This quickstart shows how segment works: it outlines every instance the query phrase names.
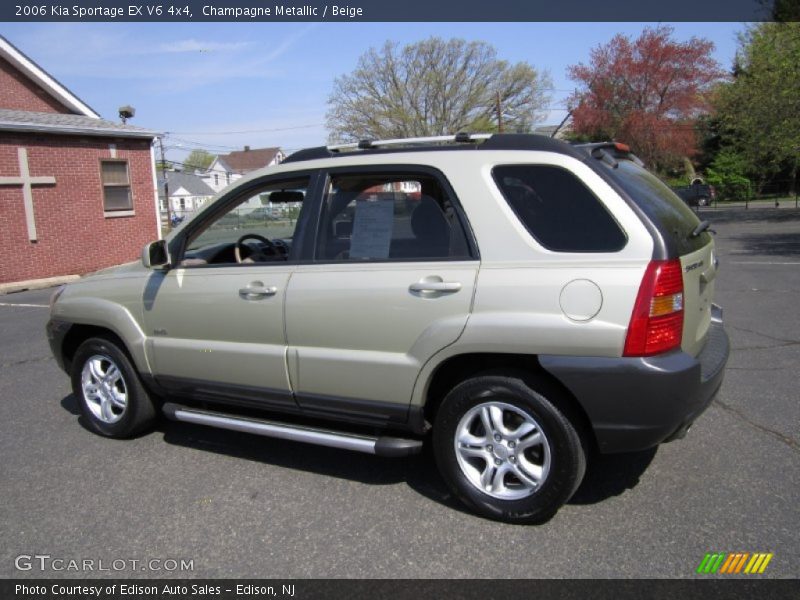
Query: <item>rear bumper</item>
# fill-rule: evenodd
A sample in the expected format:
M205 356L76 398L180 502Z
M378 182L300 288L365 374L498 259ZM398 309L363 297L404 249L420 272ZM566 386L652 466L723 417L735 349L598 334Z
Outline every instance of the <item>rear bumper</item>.
M680 351L652 357L638 358L619 358L540 356L540 364L570 390L588 415L601 452L607 453L643 450L683 436L697 417L708 407L721 385L730 350L728 337L723 327L721 309L715 306L711 325L705 346L696 358Z

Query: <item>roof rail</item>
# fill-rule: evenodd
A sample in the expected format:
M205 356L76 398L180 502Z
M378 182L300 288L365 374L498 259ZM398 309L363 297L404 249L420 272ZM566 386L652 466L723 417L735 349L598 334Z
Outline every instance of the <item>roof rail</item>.
M477 134L472 134L464 132L460 132L454 135L401 138L381 140L371 140L367 139L352 143L340 144L327 146L327 149L333 152L345 150L354 150L358 149L363 150L390 146L405 145L439 144L448 142L457 143L469 143L477 141L489 139L493 135L489 133Z
M476 148L483 150L529 150L553 152L568 155L581 160L586 159L586 151L563 141L536 134L510 134L502 133L490 134L486 133L472 134L462 132L455 135L381 140L364 140L354 143L309 148L297 151L286 158L282 164L318 159L351 156L357 156L358 152L342 152L342 150L359 150L378 153L407 152L419 151L417 145L432 145L428 150L470 150ZM454 142L457 146L447 146Z

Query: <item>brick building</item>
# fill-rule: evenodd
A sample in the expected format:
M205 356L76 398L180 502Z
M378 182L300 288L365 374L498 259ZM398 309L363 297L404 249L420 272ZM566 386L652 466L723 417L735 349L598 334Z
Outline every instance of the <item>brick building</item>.
M0 284L84 273L136 259L145 243L161 237L152 143L157 134L153 131L101 119L97 113L7 41L0 36Z

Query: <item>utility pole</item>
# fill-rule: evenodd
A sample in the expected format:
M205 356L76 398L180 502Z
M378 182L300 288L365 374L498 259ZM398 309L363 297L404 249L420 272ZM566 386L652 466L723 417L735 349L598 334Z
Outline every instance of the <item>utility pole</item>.
M163 143L163 139L159 137L159 143L161 159L161 167L162 177L164 181L164 193L167 209L167 226L169 231L171 231L172 225L172 213L170 201L168 181L166 173L166 167Z
M500 91L497 91L496 96L496 109L498 125L498 132L503 133L502 107L501 96Z

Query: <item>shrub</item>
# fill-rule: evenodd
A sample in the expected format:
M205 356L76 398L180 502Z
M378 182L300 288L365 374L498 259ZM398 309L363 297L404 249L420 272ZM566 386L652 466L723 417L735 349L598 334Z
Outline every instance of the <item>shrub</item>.
M715 158L706 173L706 182L715 187L718 201L744 201L752 198L752 183L745 175L745 163L741 156L728 148L721 151Z

